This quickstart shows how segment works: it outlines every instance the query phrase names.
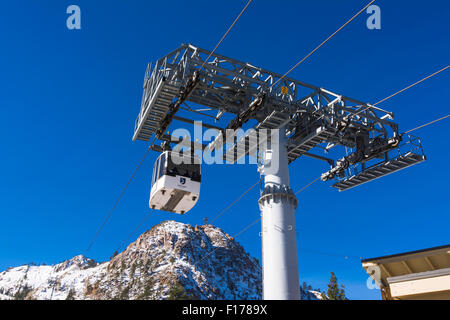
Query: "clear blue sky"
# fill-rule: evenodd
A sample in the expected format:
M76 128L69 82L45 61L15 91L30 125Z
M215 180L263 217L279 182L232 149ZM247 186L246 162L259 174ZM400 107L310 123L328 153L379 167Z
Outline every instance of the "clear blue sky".
M156 60L185 42L212 49L246 1L162 1L18 1L3 3L0 21L0 101L1 177L0 270L30 262L55 263L84 252L147 147L146 143L131 141L135 119L140 107L143 77L147 62ZM378 290L368 290L365 285L367 277L358 259L345 259L344 256L364 258L430 247L449 243L449 170L450 146L447 138L450 120L416 132L422 139L428 162L343 193L338 193L326 183L317 183L300 195L297 213L300 277L314 287L325 288L332 270L346 286L348 295L352 299L379 298ZM367 14L362 14L292 74L297 79L369 102L374 102L449 64L450 4L446 1L393 1L381 0L376 2L382 9L382 30L373 31L366 29ZM255 0L217 52L281 73L286 71L368 2L359 0L283 1ZM202 223L203 217L216 215L259 178L255 166L204 166L201 198L195 209L185 216L156 212L134 237L162 220L173 219L193 224ZM93 259L105 261L148 212L148 200L152 166L157 154L151 153L89 254ZM447 71L384 104L384 108L394 111L402 131L447 114L450 72ZM259 216L256 188L232 210L217 220L216 224L230 234L235 234ZM294 190L300 189L326 169L326 164L302 158L291 165L291 185ZM259 225L237 238L251 254L260 258ZM82 14L82 30L70 32L66 27L66 7L71 4L80 5Z

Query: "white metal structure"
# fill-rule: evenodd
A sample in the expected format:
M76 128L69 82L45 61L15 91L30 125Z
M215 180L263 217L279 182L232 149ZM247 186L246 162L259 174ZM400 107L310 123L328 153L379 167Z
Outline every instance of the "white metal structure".
M323 181L338 179L333 186L341 191L351 188L419 163L425 160L420 141L400 132L393 113L362 101L293 79L265 69L187 44L183 45L160 59L146 70L141 108L135 123L134 140L148 141L155 136L150 149L160 152L165 149L161 146L179 143L179 138L168 135L169 126L175 121L194 124L199 115L205 116L201 126L218 130L217 138L208 145L192 141L186 142L197 150L206 150L222 153L226 162L232 164L241 158L264 152L265 160L264 168L265 184L259 200L263 223L263 287L265 299L299 299L299 288L294 211L297 205L297 199L290 189L288 164L304 156L327 162L332 167L321 176ZM178 203L194 206L194 200L185 197L176 178L171 182L165 180L160 184L161 177L155 180L150 203L166 211L186 212L187 208L180 208ZM277 132L281 134L266 148L258 148L266 131ZM185 102L196 104L218 113L207 114L191 109ZM336 158L329 158L311 151L328 152L331 148L335 149ZM248 127L253 129L239 139L235 132ZM195 119L182 117L179 113L183 114L187 112L195 113ZM173 196L164 192L166 185L174 191ZM161 145L157 145L156 140L162 141ZM224 115L232 115L231 120ZM277 165L276 170L270 162ZM197 194L189 190L188 194Z
M289 171L285 132L284 128L279 130L275 130L271 136L270 146L265 153L263 169L265 177L264 184L264 190L259 202L262 218L263 283L263 299L268 300L299 300L300 296L295 221L295 210L297 206L297 199L289 186Z
M152 185L149 203L150 208L180 214L184 214L194 207L198 200L200 192L201 172L200 162L197 158L180 154L176 152L166 151L159 156L154 165Z

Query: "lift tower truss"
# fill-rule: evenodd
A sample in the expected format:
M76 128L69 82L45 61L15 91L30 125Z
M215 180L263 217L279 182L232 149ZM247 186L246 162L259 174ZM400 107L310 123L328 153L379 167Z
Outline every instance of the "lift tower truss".
M193 120L177 117L182 102L190 102L204 106L216 113L214 125L208 126L218 130L222 136L226 134L226 129L238 130L249 121L256 124L251 132L256 135L258 146L264 145L265 149L260 151L266 164L269 155L279 163L279 168L265 175L264 187L259 201L263 219L263 271L264 299L299 299L298 276L294 213L297 201L289 186L288 165L303 155L329 162L330 169L321 175L323 181L338 179L332 186L340 191L346 190L426 160L419 139L400 134L393 113L367 103L315 86L233 59L187 44L183 45L147 67L144 82L141 109L135 123L133 140L147 141L154 135L166 145L178 142L165 133L175 119L193 123ZM230 163L234 163L240 158L253 153L256 149L252 142L251 134L238 138L223 156ZM317 149L327 152L336 147L346 150L345 155L332 159L310 152ZM223 146L223 139L217 139L208 145L193 143L194 148L213 150ZM282 135L271 136L270 143L262 143L258 133L264 128ZM217 125L224 114L233 114L233 120L222 126ZM153 150L162 151L161 147L154 143Z

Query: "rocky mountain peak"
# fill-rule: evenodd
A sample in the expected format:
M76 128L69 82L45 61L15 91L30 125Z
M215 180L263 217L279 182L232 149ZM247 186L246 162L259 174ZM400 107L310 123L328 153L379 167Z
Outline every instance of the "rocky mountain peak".
M109 261L99 264L90 259L80 255L54 266L24 266L10 269L0 273L0 295L4 296L32 299L157 299L180 298L213 299L257 299L261 297L261 270L258 261L247 254L240 244L222 230L211 225L194 226L174 221L165 221L155 226L141 235L122 252Z
M82 270L94 267L98 265L94 260L88 258L83 255L78 255L70 259L56 265L55 266L54 268L56 272L58 272L69 269L70 268L75 268L81 270Z
M221 229L211 225L194 226L174 221L165 221L153 227L141 235L122 252L106 262L98 263L82 255L52 266L43 266L28 265L12 268L0 273L0 299L190 299L262 299L262 273L258 260L250 256L239 243ZM317 299L318 295L311 291L302 292L302 299Z

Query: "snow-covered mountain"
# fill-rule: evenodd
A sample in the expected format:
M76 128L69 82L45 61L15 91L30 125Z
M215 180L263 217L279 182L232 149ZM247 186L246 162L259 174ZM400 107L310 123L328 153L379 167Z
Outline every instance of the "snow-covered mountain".
M252 257L231 237L220 229L211 225L193 226L173 221L166 221L145 232L125 250L109 261L99 264L81 255L53 266L40 266L26 265L9 269L0 273L0 299L36 299L41 300L56 299L158 299L188 298L199 299L261 299L261 270L258 260ZM302 292L302 299L318 299L314 292Z

